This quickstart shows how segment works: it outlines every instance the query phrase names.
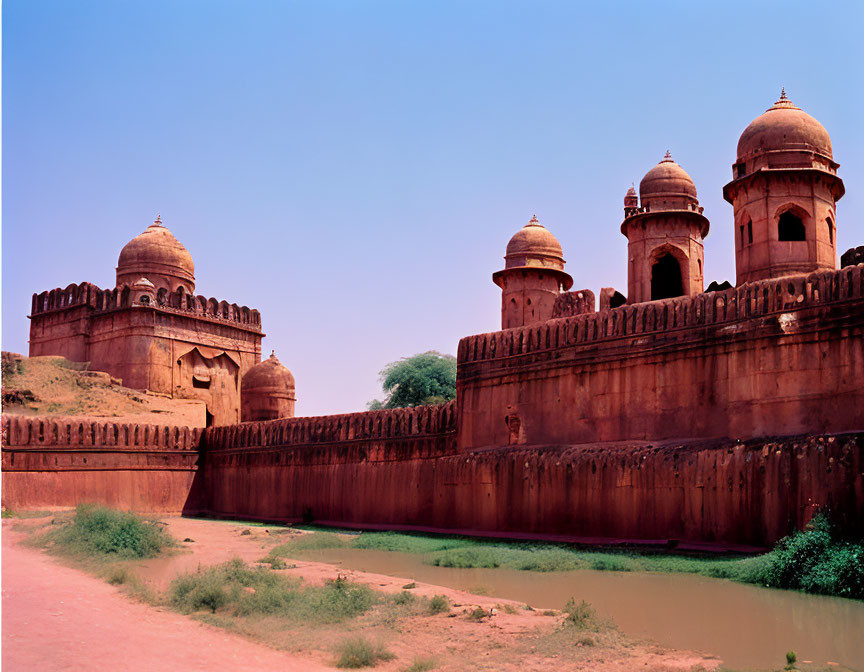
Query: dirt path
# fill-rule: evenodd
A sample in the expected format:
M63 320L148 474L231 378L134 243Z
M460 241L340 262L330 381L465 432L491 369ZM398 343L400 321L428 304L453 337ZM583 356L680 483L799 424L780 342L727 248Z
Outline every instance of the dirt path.
M168 669L182 671L188 670L246 672L301 672L334 669L311 660L273 650L177 614L131 601L110 585L83 573L52 562L46 555L15 543L19 537L4 520L2 539L2 667L5 672L112 670L125 670L129 672L161 672Z

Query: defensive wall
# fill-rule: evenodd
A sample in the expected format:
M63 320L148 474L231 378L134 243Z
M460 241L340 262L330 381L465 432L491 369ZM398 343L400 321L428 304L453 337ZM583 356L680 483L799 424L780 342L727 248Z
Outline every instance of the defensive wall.
M79 418L33 418L18 416L2 416L2 435L3 505L14 510L40 509L73 506L83 502L98 502L109 506L146 512L175 513L193 513L201 510L196 483L202 430L142 424L121 424L83 421Z
M462 339L458 348L459 450L464 451L510 445L582 444L599 442L692 440L832 433L864 429L864 264L838 270L751 283L723 291L633 305Z
M4 504L28 509L34 498L46 506L92 499L118 505L128 482L132 508L176 510L184 486L188 494L179 509L263 520L308 521L376 529L417 529L497 536L599 542L676 543L689 548L765 547L808 520L818 507L829 507L844 529L864 534L864 264L828 272L752 283L724 291L629 306L463 339L458 346L457 402L436 406L211 427L174 446L160 429L156 440L133 430L86 428L18 420L3 446ZM87 480L96 467L97 455L104 475Z

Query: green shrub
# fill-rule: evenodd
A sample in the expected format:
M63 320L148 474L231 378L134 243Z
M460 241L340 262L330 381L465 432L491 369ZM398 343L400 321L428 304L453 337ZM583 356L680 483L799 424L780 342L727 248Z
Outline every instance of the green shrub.
M49 533L59 548L70 552L94 556L103 556L112 555L122 558L145 558L154 557L173 541L158 525L146 521L134 514L91 505L79 505L71 524L66 525L54 533Z
M474 622L479 622L485 617L489 616L489 613L484 610L483 608L478 606L469 613L467 619Z
M406 590L404 590L393 597L393 599L396 605L402 605L409 604L415 601L415 596L411 593Z
M394 659L395 655L388 651L379 643L373 643L363 637L355 637L342 642L337 648L338 657L336 663L336 667L352 669L375 666L379 662L388 661Z
M437 614L451 611L450 610L450 603L447 597L439 594L434 596L430 601L429 606L429 610L431 614Z
M282 558L276 557L272 557L269 561L271 569L276 570L282 570L287 569L287 563Z
M788 670L794 669L794 666L797 660L796 652L792 651L786 652L786 665L785 669Z
M566 615L564 621L564 626L573 627L582 630L590 629L595 631L599 625L595 611L590 604L583 600L577 604L574 598L570 597L564 608Z
M799 531L781 540L773 551L761 557L761 562L753 567L747 578L770 587L797 589L809 592L864 599L864 545L847 542L837 539L833 528L825 514L817 514L804 531Z
M429 672L435 669L437 664L433 658L422 658L424 659L417 658L413 662L404 672Z

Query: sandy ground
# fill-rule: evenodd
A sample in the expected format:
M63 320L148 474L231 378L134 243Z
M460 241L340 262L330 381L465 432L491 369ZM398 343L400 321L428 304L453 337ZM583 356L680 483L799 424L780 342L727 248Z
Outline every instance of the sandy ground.
M303 670L332 669L326 631L314 637L326 649L304 654L280 652L169 611L137 603L102 581L60 565L47 554L17 545L24 533L12 529L39 522L3 520L3 665L7 670L259 670ZM402 671L417 657L436 655L439 670L596 670L600 671L716 669L720 661L688 652L672 651L647 642L630 642L619 648L598 647L576 661L558 659L558 654L539 655L530 644L531 638L556 630L562 617L524 610L518 602L512 615L502 609L507 600L480 596L418 582L412 592L420 596L446 595L454 605L452 615L423 616L400 623L396 632L365 632L373 639L387 638L387 646L398 658L374 668L386 672ZM268 549L299 532L283 528L250 527L226 522L167 517L168 532L178 540L191 539L177 555L135 563L136 573L155 589L164 590L176 574L239 557L251 564L266 554ZM348 570L323 563L291 560L297 567L281 571L314 584L342 575L382 591L400 592L409 579ZM468 620L464 615L478 605L493 614L479 623Z
M185 670L255 672L299 672L331 669L311 660L273 650L166 610L131 601L110 585L76 570L56 564L44 553L16 544L22 535L11 532L8 520L4 520L2 540L2 606L2 667L5 672L112 670L125 670L129 672L161 672L165 670Z

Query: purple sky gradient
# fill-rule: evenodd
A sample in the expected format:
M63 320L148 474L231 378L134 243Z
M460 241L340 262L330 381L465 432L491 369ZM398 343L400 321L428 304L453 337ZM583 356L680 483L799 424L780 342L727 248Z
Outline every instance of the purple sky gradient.
M829 131L847 191L837 210L839 251L864 243L864 143L861 130L864 2L730 2L577 3L569 2L421 2L150 0L132 1L6 0L3 4L2 348L27 353L30 294L84 280L111 287L120 248L149 225L157 214L194 256L198 293L261 310L267 355L272 347L297 378L298 415L357 411L380 392L378 370L394 359L431 349L454 354L460 337L500 327L500 293L491 280L509 238L535 214L562 242L575 289L613 286L626 293L625 238L619 233L625 190L661 159L667 148L693 178L712 228L705 245L706 280L735 280L730 206L721 199L742 129L776 100L783 84L791 100L821 121Z

